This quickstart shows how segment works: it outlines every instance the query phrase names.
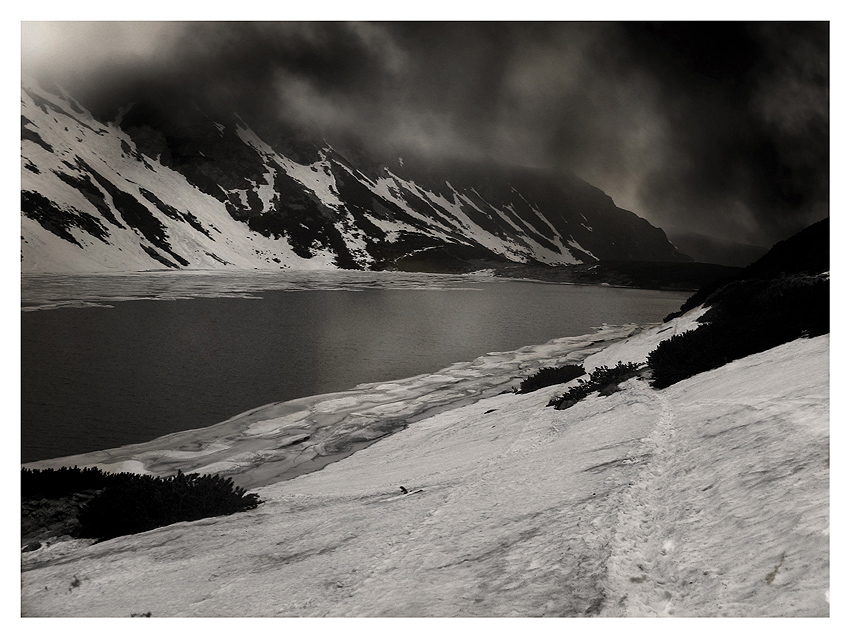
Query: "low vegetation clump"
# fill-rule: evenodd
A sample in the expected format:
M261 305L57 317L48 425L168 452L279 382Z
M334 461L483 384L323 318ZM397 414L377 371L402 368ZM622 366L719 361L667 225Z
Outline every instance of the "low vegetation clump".
M617 391L619 384L628 379L637 375L639 367L636 363L624 363L620 361L612 369L605 366L598 367L591 373L588 382L580 379L578 385L571 388L564 394L551 400L547 405L559 410L567 409L594 392L598 392L605 397Z
M246 494L244 489L234 486L232 480L213 475L184 474L179 472L175 476L164 478L141 475L130 475L127 481L108 487L80 510L81 536L103 539L145 531L182 521L191 521L214 516L220 516L256 508L260 498L255 494Z
M653 376L652 387L663 388L702 372L720 367L730 362L777 346L801 337L813 337L829 332L829 280L824 277L799 274L770 280L745 280L728 284L707 301L712 306L701 319L704 325L663 342L649 355L647 361Z
M543 367L534 374L523 380L515 391L518 394L529 393L542 388L569 382L585 374L585 369L580 365L569 364L559 367Z
M46 469L42 470L23 468L21 474L21 494L23 499L34 499L39 498L56 499L89 490L96 490L103 489L111 484L120 483L123 479L121 474L106 473L95 467L75 468L64 467L57 469Z
M55 470L22 470L22 497L29 508L39 498L44 507L51 507L48 499L65 500L71 495L83 492L96 492L77 508L70 509L70 515L78 519L62 526L74 537L104 539L146 531L174 523L230 514L256 508L261 503L257 494L246 494L245 490L234 485L232 479L213 475L185 474L178 471L177 475L165 478L128 473L110 474L95 468L75 468Z

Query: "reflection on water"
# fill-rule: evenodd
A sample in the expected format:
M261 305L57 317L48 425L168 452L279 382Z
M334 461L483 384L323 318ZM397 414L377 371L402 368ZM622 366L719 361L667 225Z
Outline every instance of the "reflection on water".
M211 273L24 278L23 304L43 310L22 313L22 455L24 461L61 456L148 440L170 432L212 425L241 412L268 403L352 388L359 383L396 379L434 371L458 361L469 361L487 352L506 351L560 337L585 334L601 324L653 323L679 306L686 295L682 293L532 283L477 276L345 272L297 274ZM72 307L74 301L98 306Z

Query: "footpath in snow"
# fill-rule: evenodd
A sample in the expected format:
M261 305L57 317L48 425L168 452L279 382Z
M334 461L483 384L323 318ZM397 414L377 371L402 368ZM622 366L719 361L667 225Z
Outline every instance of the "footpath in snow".
M610 397L593 396L562 412L545 406L565 385L522 395L475 396L466 404L425 418L324 469L257 489L264 503L256 510L227 517L184 523L88 546L81 542L57 543L23 555L22 606L23 616L317 616L828 616L828 462L828 336L795 341L694 377L663 390L652 390L644 380L632 379ZM619 360L646 350L633 343L619 346ZM649 331L636 339L652 340Z

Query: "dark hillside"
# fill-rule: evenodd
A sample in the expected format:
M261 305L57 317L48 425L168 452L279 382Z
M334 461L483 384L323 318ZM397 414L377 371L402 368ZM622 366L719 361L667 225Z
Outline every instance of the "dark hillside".
M702 326L663 342L647 358L653 373L655 387L665 387L701 372L722 366L731 361L745 357L802 337L815 337L829 332L829 220L823 220L773 247L766 255L743 270L736 276L704 287L687 300L678 314L704 304L710 308L700 319Z
M761 258L743 269L738 275L738 279L770 279L784 275L799 274L818 275L829 270L829 258L830 254L829 243L829 218L826 218L808 227L786 240L778 242Z
M704 303L719 290L735 281L758 280L766 280L793 274L816 276L829 270L829 217L806 228L790 238L777 243L761 258L746 267L735 275L728 275L703 286L683 304L679 311L668 316L666 321Z
M590 264L581 264L566 266L543 266L506 264L495 267L496 274L500 276L523 277L548 281L560 281L581 284L598 284L605 283L616 286L653 289L686 290L696 290L719 279L733 276L740 271L735 267L693 262L603 261Z
M605 284L622 287L668 290L697 290L720 279L728 280L739 272L739 268L714 264L689 262L603 261L586 264L562 265L548 265L537 262L523 263L509 263L483 248L458 245L445 245L437 247L426 248L396 260L390 267L395 270L425 272L454 273L466 273L489 269L500 277L531 279L541 281L594 285Z
M768 247L732 241L721 241L709 236L697 233L669 232L667 234L670 240L680 251L693 257L695 261L700 262L726 265L742 268L752 263L766 254Z

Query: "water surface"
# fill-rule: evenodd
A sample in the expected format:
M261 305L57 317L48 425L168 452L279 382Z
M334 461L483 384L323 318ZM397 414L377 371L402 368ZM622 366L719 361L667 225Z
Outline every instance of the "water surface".
M171 432L208 426L260 405L350 388L360 383L396 379L432 371L494 351L506 351L560 337L589 333L600 324L653 323L680 306L687 293L551 284L496 279L485 276L450 276L392 273L338 273L269 275L164 273L153 275L24 278L22 291L23 309L40 309L22 313L22 458L23 462L74 454L143 441Z

